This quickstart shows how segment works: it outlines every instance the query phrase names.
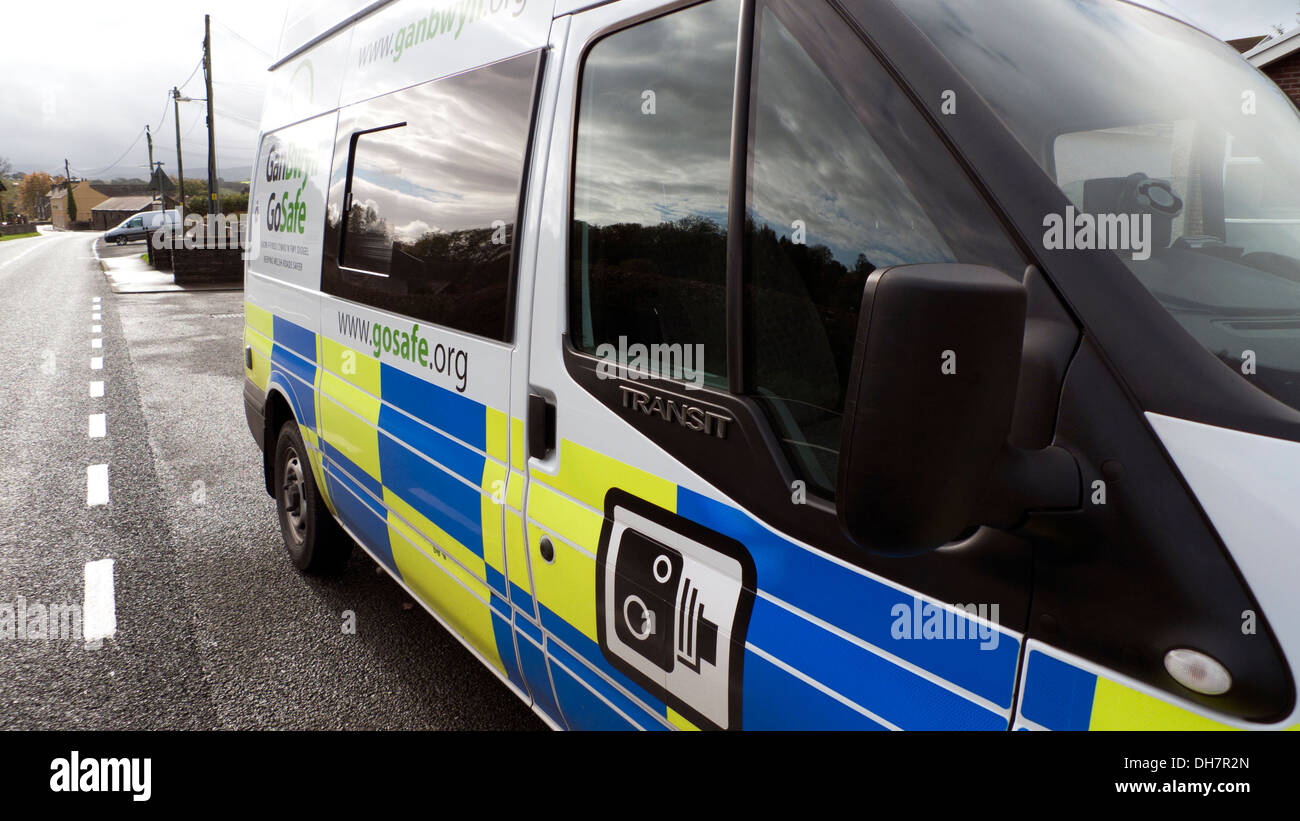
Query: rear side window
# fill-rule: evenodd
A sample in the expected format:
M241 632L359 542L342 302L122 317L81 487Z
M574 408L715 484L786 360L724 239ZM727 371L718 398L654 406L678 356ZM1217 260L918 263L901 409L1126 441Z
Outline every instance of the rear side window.
M464 332L498 340L510 338L516 234L540 53L532 53L362 103L343 113L339 147L347 152L340 187L332 191L329 215L339 241L337 266L325 266L323 288L327 293Z

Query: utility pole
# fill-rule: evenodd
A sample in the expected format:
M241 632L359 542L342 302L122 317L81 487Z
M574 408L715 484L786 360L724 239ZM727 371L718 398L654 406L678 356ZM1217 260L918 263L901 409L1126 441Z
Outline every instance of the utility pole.
M72 178L68 161L65 157L65 187L66 191L65 202L65 223L70 224L71 221L67 207L67 203L74 200L72 189Z
M217 163L215 151L213 95L212 80L210 24L210 15L205 14L205 31L203 64L204 68L206 91L208 137L208 178L209 214L220 214L220 209L217 176Z
M174 87L172 92L174 108L174 114L176 137L176 146L178 173L178 215L182 222L184 218L184 209L185 203L183 170L179 113L179 102L180 94L178 88Z
M153 146L151 133L148 124L145 125L149 159L149 167L151 174L154 174ZM165 202L162 197L161 183L157 178L155 173L153 181L158 185L159 193L160 211L165 210Z

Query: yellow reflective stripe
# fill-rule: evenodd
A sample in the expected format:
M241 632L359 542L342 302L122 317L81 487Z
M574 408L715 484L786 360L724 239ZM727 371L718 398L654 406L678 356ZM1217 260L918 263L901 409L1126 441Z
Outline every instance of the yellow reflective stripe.
M598 641L595 607L596 564L594 559L553 538L555 557L553 562L547 563L541 558L538 546L544 533L540 527L528 527L531 553L533 578L537 600L562 619L593 641Z
M264 393L268 389L271 366L270 362L272 343L270 339L262 336L253 328L246 326L244 336L244 344L253 348L254 354L251 358L252 363L251 368L246 365L245 370L246 377Z
M317 336L320 341L318 355L322 367L375 397L381 396L381 370L379 360L328 338Z
M534 481L546 484L603 512L606 491L614 486L635 496L672 512L676 512L677 487L675 483L649 473L565 439L560 445L560 472L553 477L535 471L531 474ZM590 546L596 542L584 543Z
M246 325L255 330L268 340L273 339L273 316L271 312L245 300L245 317Z
M505 538L508 576L511 583L532 595L533 591L528 571L523 521L520 515L507 509L505 517Z
M506 493L506 467L489 459L484 462L482 478L482 492L480 496L480 512L484 559L488 565L504 575L505 569L505 556L502 535L502 510Z
M510 421L510 463L516 469L521 470L525 469L526 457L524 426L522 420L512 417Z
M507 462L508 454L508 417L501 411L491 407L486 407L486 447L488 455L503 463Z
M312 464L317 480L318 489L329 511L337 517L337 510L330 494L328 484L325 479L324 460L322 452L315 452ZM320 394L323 369L320 365L322 361L323 336L316 334L316 366L313 387L313 400L315 404L315 415L319 426L321 403ZM319 449L319 435L313 430L313 442Z
M671 707L668 707L666 714L667 719L670 725L679 730L697 731L699 728L697 727L687 719L674 711Z
M384 487L384 502L389 509L415 529L423 541L420 546L437 550L433 558L440 558L441 554L451 555L455 562L446 562L448 568L486 599L489 590L482 579L485 575L485 561L425 517L399 497L395 492ZM468 571L469 575L454 566L456 562Z
M524 508L524 485L527 478L521 473L512 471L508 482L506 502L507 506L517 511L523 512Z
M1099 676L1096 684L1089 730L1230 730L1234 728Z
M382 481L379 459L377 422L381 400L356 388L333 374L327 372L322 375L319 426L320 433L328 444L346 456L377 481Z
M417 595L440 614L499 670L504 672L496 642L489 605L490 592L486 584L472 574L483 572L483 562L386 488L384 494L391 552L402 578ZM466 563L469 571L449 559L449 554Z
M528 517L564 539L593 553L598 548L604 517L543 485L535 484L530 491Z

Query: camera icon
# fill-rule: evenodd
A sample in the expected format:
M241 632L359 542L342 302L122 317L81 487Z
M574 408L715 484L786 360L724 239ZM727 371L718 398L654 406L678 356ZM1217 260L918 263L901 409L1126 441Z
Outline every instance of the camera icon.
M738 543L624 493L611 490L598 560L598 629L602 651L613 664L698 726L726 728L738 726L742 646L753 599L753 564L747 552Z
M681 552L651 539L636 530L625 530L620 543L614 576L614 597L619 609L615 632L623 643L667 673L672 673L678 661L698 674L702 664L717 665L719 627L705 615L707 607L697 583L683 572L686 563Z

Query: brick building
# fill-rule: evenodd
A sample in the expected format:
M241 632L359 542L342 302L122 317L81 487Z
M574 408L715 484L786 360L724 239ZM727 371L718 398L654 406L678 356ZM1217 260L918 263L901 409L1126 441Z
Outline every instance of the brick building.
M1282 35L1264 40L1245 53L1245 58L1267 75L1300 107L1300 25Z

